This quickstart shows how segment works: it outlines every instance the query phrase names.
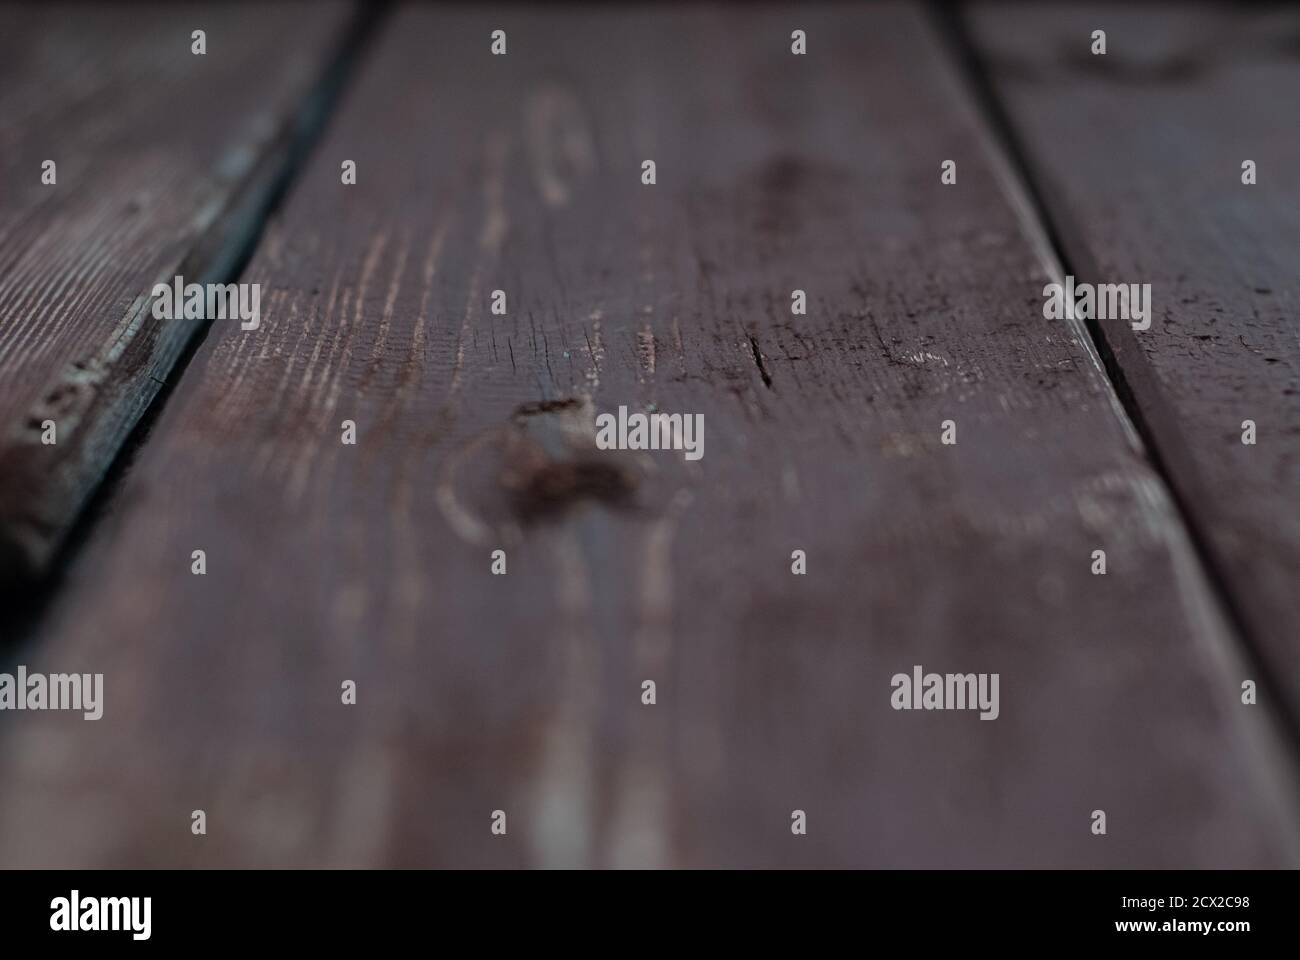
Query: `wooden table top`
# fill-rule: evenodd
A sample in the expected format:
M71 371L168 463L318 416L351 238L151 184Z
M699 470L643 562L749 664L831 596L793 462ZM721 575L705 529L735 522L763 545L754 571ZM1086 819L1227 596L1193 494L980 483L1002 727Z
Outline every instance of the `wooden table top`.
M1300 11L1228 6L962 5L352 6L275 4L0 7L0 866L1293 867L1300 863L1300 75ZM4 681L22 675L102 674L102 712L4 708ZM257 293L257 321L166 314L156 287L176 280ZM1095 315L1050 316L1050 288L1098 291ZM663 425L663 449L635 449L631 416ZM607 413L622 450L597 441Z

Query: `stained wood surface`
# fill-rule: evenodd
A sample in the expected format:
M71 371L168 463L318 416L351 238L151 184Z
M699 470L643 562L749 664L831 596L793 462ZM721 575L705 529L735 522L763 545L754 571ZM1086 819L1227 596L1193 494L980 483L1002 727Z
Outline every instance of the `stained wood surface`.
M1264 672L1300 721L1300 319L1300 98L1300 9L1193 4L1174 17L1164 5L1070 5L1041 9L1006 5L970 7L971 20L998 93L1003 97L1080 280L1152 283L1152 329L1135 333L1122 320L1102 325L1172 479L1263 661ZM1106 28L1109 52L1103 57L1089 54L1091 31ZM1257 426L1257 444L1242 445L1242 422L1249 419ZM1256 162L1258 183L1242 184L1242 161Z
M342 3L315 5L274 3L253 5L101 4L6 5L0 9L0 281L0 589L44 573L67 530L201 322L152 318L152 285L183 273L188 283L221 280L233 267L257 214L287 162L294 129L343 38L352 10ZM191 53L194 29L206 30L207 54ZM44 160L56 161L57 183L41 184ZM45 420L56 424L56 444L41 443Z
M29 668L105 672L105 718L14 714L0 738L0 860L7 865L1271 866L1296 864L1294 769L1264 706L1240 705L1241 653L1160 479L1137 447L1083 331L1041 318L1045 266L1006 194L987 129L918 7L469 10L403 6L395 12L243 279L263 284L262 330L214 329L174 393L108 519L70 572L62 604L30 649ZM592 416L621 406L705 415L704 458L594 450ZM1000 717L891 710L890 677L917 664L931 672L1000 672ZM808 30L810 56L790 56L792 28ZM509 55L489 56L488 33L507 29ZM791 289L808 290L808 316L790 315ZM958 160L958 185L940 185L940 163ZM507 316L488 311L491 290L508 292ZM1090 574L1092 550L1108 551L1108 575ZM1107 811L1108 836L1090 834L1092 810ZM790 834L793 809L807 811L808 836ZM489 573L495 548L508 551L508 575ZM357 185L340 185L342 160L357 161ZM195 808L207 811L208 835L190 835ZM640 184L642 160L656 160L658 184ZM808 575L790 574L794 549L807 551ZM490 834L492 811L507 812L508 835ZM342 420L357 422L357 445L340 443ZM342 681L357 682L357 705L340 704ZM191 575L193 550L206 550L207 575ZM939 444L946 419L957 422L957 445ZM641 704L643 680L656 680L658 703Z

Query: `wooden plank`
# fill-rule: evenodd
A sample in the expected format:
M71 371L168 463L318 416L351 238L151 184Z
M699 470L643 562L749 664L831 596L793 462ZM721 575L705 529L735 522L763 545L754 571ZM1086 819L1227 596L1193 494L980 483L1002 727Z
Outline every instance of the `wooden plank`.
M1152 328L1137 333L1121 320L1100 324L1151 439L1252 641L1257 645L1267 686L1286 700L1293 723L1300 719L1300 590L1300 341L1296 319L1300 309L1300 187L1293 173L1300 165L1300 64L1293 55L1300 11L1261 7L1068 4L1042 10L1015 5L973 6L969 19L997 91L1003 97L1079 280L1152 284ZM1090 55L1091 32L1107 30L1107 54ZM1256 162L1257 184L1242 183L1244 160ZM1256 423L1257 443L1242 444L1245 420Z
M1103 374L1077 329L1041 318L1042 267L1001 189L976 116L917 7L891 4L859 8L579 8L480 13L411 6L398 10L244 279L265 285L260 331L214 330L165 409L109 523L70 573L64 607L30 647L29 669L103 671L105 716L94 723L46 712L9 715L0 748L0 858L5 864L370 865L1223 866L1296 864L1293 770L1261 708L1240 706L1237 651L1158 478L1130 442ZM594 449L594 416L623 406L704 415L704 458ZM920 664L928 671L999 674L1000 715L893 710L891 678ZM960 185L939 184L943 159L959 159ZM507 29L508 55L488 54L491 29ZM808 30L809 55L790 55L793 28ZM807 316L790 314L792 288L809 292ZM191 811L207 812L208 835L191 836ZM1108 551L1108 575L1090 574L1094 549ZM357 161L357 185L340 185L343 160ZM640 183L642 160L657 161L657 184ZM507 291L507 314L489 311L492 290ZM1108 836L1090 832L1095 809L1107 811ZM807 551L807 575L791 574L793 550ZM793 810L807 812L808 835L792 835ZM496 548L507 551L507 575L489 572ZM507 813L507 835L489 832L494 810ZM341 444L342 421L356 421L357 444ZM657 682L657 703L642 704L642 681ZM950 418L959 442L939 443Z
M300 138L304 112L343 43L352 8L338 1L324 6L284 3L221 6L181 4L6 5L0 12L0 269L0 587L44 573L70 525L202 322L152 318L150 293L155 283L182 275L190 282L220 281L236 265ZM192 53L192 31L205 30L206 53ZM43 183L44 161L54 161L55 183ZM54 423L53 444L43 423Z

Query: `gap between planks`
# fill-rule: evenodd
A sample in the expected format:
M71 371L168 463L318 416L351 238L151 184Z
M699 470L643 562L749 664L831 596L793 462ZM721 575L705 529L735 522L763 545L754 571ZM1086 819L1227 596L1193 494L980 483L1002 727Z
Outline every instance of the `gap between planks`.
M1268 668L1204 534L1170 473L1169 465L1121 366L1097 321L1071 317L1067 323L1096 368L1113 411L1135 453L1149 464L1155 479L1145 492L1151 513L1159 519L1175 569L1178 592L1189 622L1198 625L1194 641L1227 678L1253 676L1270 697L1250 711L1255 720L1235 713L1232 723L1252 751L1251 763L1268 798L1285 822L1294 822L1294 812L1300 808L1300 773L1295 754L1300 745L1300 723ZM929 0L926 7L942 48L948 55L952 86L967 98L981 122L979 129L987 155L1026 236L1053 282L1063 283L1066 275L1089 276L1097 272L1077 269L1062 239L1060 215L1054 217L1009 111L996 92L967 21L954 5L940 0ZM1294 830L1286 838L1290 860L1300 860L1300 830Z
M90 454L81 454L70 483L53 493L57 501L47 516L54 520L33 550L26 550L15 531L0 529L0 639L10 662L23 651L58 595L70 563L107 514L127 470L145 444L176 384L210 331L206 321L173 347L171 355L154 356L144 377L124 400L96 401L110 407L92 416L91 434L78 439L77 449L89 448ZM265 228L305 166L337 107L370 39L392 8L387 2L357 4L318 76L245 179L182 260L177 272L203 283L236 283L258 247ZM141 297L122 326L133 326L152 310L152 298Z

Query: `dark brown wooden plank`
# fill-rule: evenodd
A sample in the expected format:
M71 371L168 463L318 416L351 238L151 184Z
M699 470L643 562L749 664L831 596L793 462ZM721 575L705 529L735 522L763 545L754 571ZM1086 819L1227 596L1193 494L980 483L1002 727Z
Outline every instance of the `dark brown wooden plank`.
M5 5L0 11L0 266L0 589L15 578L43 574L68 528L202 321L153 319L152 286L181 274L190 282L218 281L231 269L286 165L309 98L338 54L353 12L346 3ZM192 53L192 32L205 30L206 54ZM55 161L56 183L41 182L45 160ZM54 422L55 444L44 443L44 422Z
M162 416L112 518L71 573L66 604L30 649L30 668L105 672L105 717L93 723L49 713L9 716L0 746L0 857L5 864L406 865L1275 865L1296 863L1293 771L1262 708L1241 707L1237 650L1157 475L1132 445L1100 367L1077 329L1043 320L1037 295L1046 275L994 173L977 118L917 7L895 4L856 8L583 8L483 12L406 7L398 11L244 279L265 284L263 326L254 336L225 328L210 335ZM705 416L704 459L593 450L593 415L623 406ZM918 664L939 672L999 672L1000 717L891 709L891 677ZM508 30L508 56L488 54L489 30ZM959 186L940 186L943 159L959 160ZM793 28L808 30L810 55L789 54ZM809 291L808 316L789 314L794 287ZM508 575L492 576L489 551L508 550ZM209 834L190 835L192 809L207 811ZM342 160L357 160L357 186L339 184ZM1108 812L1108 836L1091 835L1092 810ZM657 160L657 185L640 184L641 160ZM491 811L507 811L509 834L490 834ZM487 309L496 288L509 293L506 317ZM807 811L808 835L791 835L792 810ZM1097 548L1110 556L1106 577L1088 572ZM793 549L807 550L808 574L791 575ZM358 444L340 444L342 420L356 420ZM940 445L943 420L957 421L958 444ZM357 705L340 704L342 681L357 681ZM640 703L644 679L658 682L656 705ZM194 549L206 550L207 574L191 575Z
M972 7L969 18L997 91L1002 95L1079 280L1152 283L1153 321L1150 330L1136 332L1120 321L1101 324L1157 450L1213 561L1213 569L1235 598L1235 611L1262 655L1269 683L1286 697L1293 718L1300 718L1300 508L1300 182L1300 61L1296 56L1300 10L1237 5L1069 4L1043 9L998 5ZM1102 57L1089 53L1093 29L1107 30L1108 52ZM1244 160L1257 164L1257 184L1242 184ZM1246 419L1256 424L1257 443L1241 442Z

